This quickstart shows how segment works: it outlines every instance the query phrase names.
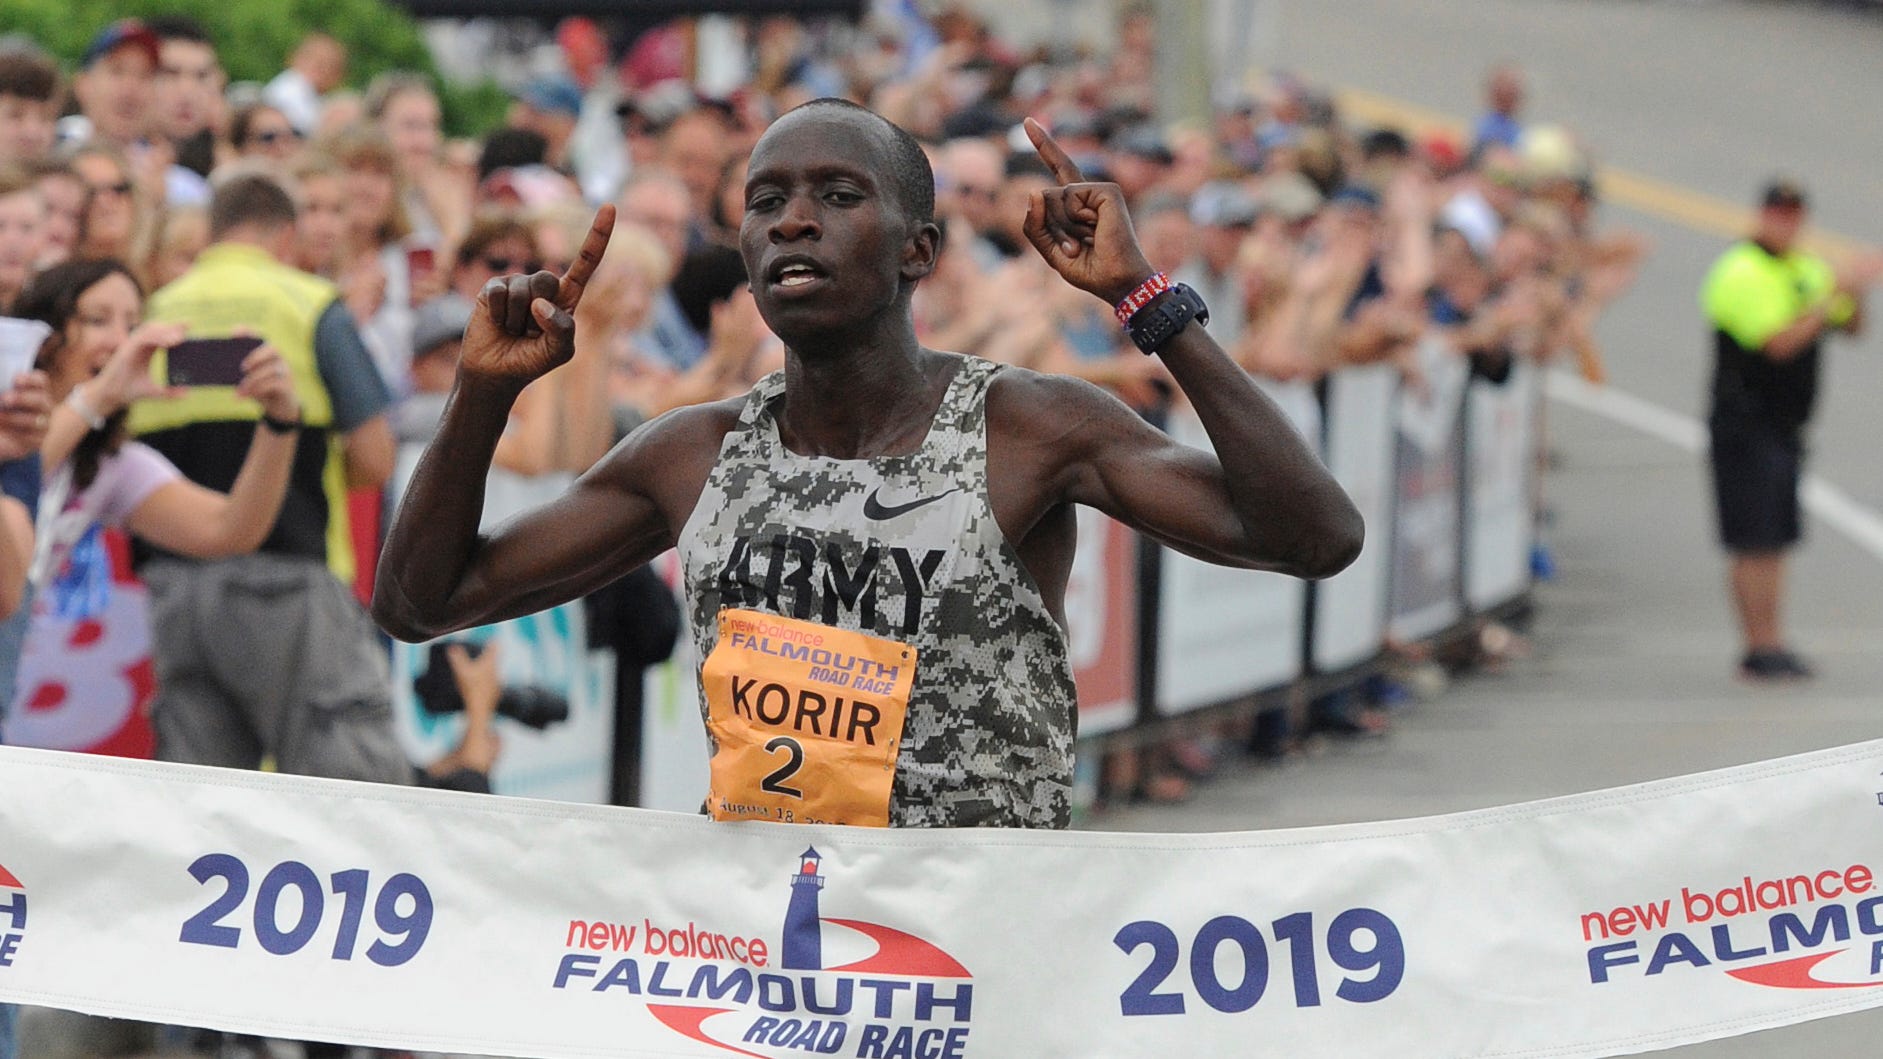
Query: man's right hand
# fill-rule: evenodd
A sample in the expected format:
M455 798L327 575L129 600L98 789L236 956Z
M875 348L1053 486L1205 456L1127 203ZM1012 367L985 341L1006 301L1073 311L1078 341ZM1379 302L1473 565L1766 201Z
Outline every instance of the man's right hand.
M506 382L518 389L569 361L574 353L574 313L586 286L605 253L616 218L613 205L601 206L578 254L565 273L559 277L548 271L494 278L479 292L477 304L464 338L459 369L461 376Z

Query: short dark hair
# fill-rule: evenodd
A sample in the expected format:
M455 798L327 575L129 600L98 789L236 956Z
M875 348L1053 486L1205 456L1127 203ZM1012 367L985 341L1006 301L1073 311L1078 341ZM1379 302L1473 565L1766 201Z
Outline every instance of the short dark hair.
M537 240L533 229L513 213L494 212L476 216L456 252L456 261L459 266L465 266L484 254L493 244L512 238L519 238L528 243L532 257L538 253Z
M193 42L214 48L214 42L201 22L188 15L173 14L151 17L145 20L147 26L161 42L175 40Z
M1361 153L1363 158L1369 160L1385 157L1403 159L1410 156L1411 146L1406 136L1396 128L1384 127L1373 130L1365 135L1361 141Z
M58 94L60 79L58 68L51 59L35 52L19 50L0 51L0 96L10 96L42 102L51 102Z
M815 107L836 109L863 114L881 124L890 134L892 176L898 195L911 219L918 224L934 223L935 179L926 153L918 141L904 129L872 110L848 100L834 97L822 97L802 104L793 111Z
M250 224L270 228L290 227L296 222L297 212L293 197L279 181L264 172L248 171L232 175L214 186L209 211L211 240L219 239L235 228Z
M503 128L494 131L486 138L477 163L478 178L480 183L498 169L531 165L540 165L546 162L548 147L547 141L539 132L518 128Z

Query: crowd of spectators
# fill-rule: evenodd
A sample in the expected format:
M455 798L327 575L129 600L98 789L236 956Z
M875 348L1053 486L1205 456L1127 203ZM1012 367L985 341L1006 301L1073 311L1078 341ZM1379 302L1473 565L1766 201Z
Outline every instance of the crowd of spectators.
M1171 123L1156 117L1149 11L1126 9L1111 54L1010 47L969 14L825 27L777 17L742 24L744 81L735 91L706 95L687 66L698 39L684 20L613 49L597 25L574 19L557 29L557 70L518 86L503 126L471 139L447 136L435 87L417 73L385 73L352 90L345 46L321 33L306 37L267 84L226 82L213 27L175 17L102 26L75 69L63 69L29 40L0 41L0 314L36 318L50 328L35 371L19 375L0 410L7 501L0 514L0 562L30 576L12 634L36 612L84 605L73 562L96 525L144 536L155 608L178 619L156 636L158 755L254 767L266 757L312 770L387 778L370 733L331 753L297 743L384 724L388 700L358 676L384 677L383 648L336 587L368 576L395 450L426 443L452 384L457 341L481 285L505 273L566 268L597 204L618 203L621 223L581 306L575 361L524 391L494 462L529 477L577 475L640 422L681 405L735 395L784 362L750 297L736 245L746 156L770 119L799 102L834 94L864 102L915 134L932 155L945 251L916 298L917 327L926 344L1090 380L1154 417L1175 393L1161 363L1132 349L1105 306L1057 281L1019 232L1027 194L1051 178L1016 129L1023 116L1039 117L1090 177L1120 184L1152 265L1197 288L1211 308L1210 330L1246 371L1276 383L1311 382L1347 365L1392 362L1417 386L1421 342L1435 333L1493 378L1515 359L1567 359L1592 380L1604 374L1593 321L1630 283L1644 248L1636 237L1599 228L1592 161L1574 135L1526 116L1522 71L1504 66L1486 73L1486 114L1467 138L1356 126L1327 93L1293 76L1250 71L1219 92L1207 120ZM205 403L143 377L155 349L185 333L265 338L242 392ZM253 680L180 635L185 626L266 665L307 666L264 641L302 637L345 688L303 689L320 723L260 711ZM1213 743L1183 741L1115 756L1106 795L1177 800L1212 764ZM290 568L303 629L256 615L246 629L198 629L275 586ZM24 513L43 503L83 517L35 547ZM192 690L189 721L166 725L165 677ZM1379 713L1342 708L1324 722L1356 732L1378 729ZM634 615L613 614L594 625L631 642ZM452 761L490 762L486 732ZM261 377L279 370L293 379L286 393Z
M1094 381L1150 415L1174 392L1157 361L1132 352L1102 306L1055 281L1018 232L1026 195L1049 175L1013 131L1022 115L1042 117L1090 177L1120 183L1153 264L1197 288L1212 308L1211 331L1251 374L1275 381L1311 381L1345 365L1392 361L1416 381L1418 340L1437 330L1487 372L1514 358L1571 357L1591 379L1603 374L1592 321L1632 278L1641 243L1595 228L1596 187L1587 153L1566 131L1525 120L1522 71L1502 66L1486 75L1487 112L1467 140L1345 124L1330 96L1288 75L1246 79L1219 98L1209 122L1165 124L1152 115L1148 15L1127 11L1113 55L1011 50L968 15L815 34L789 18L748 25L747 83L727 96L706 97L684 76L685 24L644 37L615 68L593 24L563 27L563 72L521 85L503 126L476 140L446 137L437 93L421 75L389 72L350 92L345 47L324 34L307 37L268 84L226 84L211 31L185 18L104 26L72 72L15 38L0 49L0 310L19 314L33 283L73 283L67 261L110 261L136 294L123 314L75 317L102 370L143 319L143 300L183 280L209 245L230 241L215 219L217 188L264 182L289 193L293 215L250 248L313 279L331 304L319 320L315 377L339 397L349 479L376 490L389 472L381 435L420 445L452 380L451 338L483 283L505 273L565 267L596 203L618 202L622 224L584 305L577 360L524 394L496 464L521 475L578 474L635 424L675 406L736 394L781 363L781 350L757 315L732 243L741 214L744 158L771 116L820 93L853 96L913 131L932 152L946 248L936 275L917 294L918 328L929 344ZM370 542L354 557L328 556L333 570L371 566ZM377 512L357 502L326 515L372 522ZM363 349L370 379L345 357L332 348Z

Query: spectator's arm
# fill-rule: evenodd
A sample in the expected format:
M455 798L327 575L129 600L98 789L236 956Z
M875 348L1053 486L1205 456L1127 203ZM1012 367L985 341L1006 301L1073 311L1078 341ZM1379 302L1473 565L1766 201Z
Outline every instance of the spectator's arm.
M375 489L383 487L391 478L396 458L396 440L387 415L381 414L358 425L343 436L343 452L347 484L352 489Z
M217 558L254 552L273 530L287 492L299 439L299 431L277 432L265 424L258 424L239 472L227 495L204 487L178 475L151 492L125 519L128 530L170 552L201 558ZM266 415L280 422L299 422L300 409L291 378L277 351L265 345L249 355L237 394L259 400Z
M31 517L25 505L12 497L0 497L0 620L11 617L22 603L34 550L34 531Z
M1829 304L1820 303L1811 307L1783 328L1768 338L1758 348L1764 355L1773 360L1784 362L1794 359L1819 339L1829 324Z
M547 473L555 468L555 376L551 373L528 386L518 395L492 457L492 466L527 478Z
M355 488L379 488L389 480L395 463L396 444L387 413L393 400L360 336L350 310L337 300L324 310L316 326L314 344L318 370L333 405L332 429L343 438L343 454L348 485Z

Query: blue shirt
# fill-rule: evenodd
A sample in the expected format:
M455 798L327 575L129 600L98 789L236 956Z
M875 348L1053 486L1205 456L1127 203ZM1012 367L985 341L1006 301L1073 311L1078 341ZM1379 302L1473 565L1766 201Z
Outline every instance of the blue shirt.
M1472 149L1474 153L1490 146L1513 148L1517 146L1522 132L1521 125L1514 117L1496 112L1489 112L1480 118L1475 129Z
M18 669L32 610L31 588L15 613L0 622L0 719L4 718L16 695ZM24 504L30 516L36 519L38 502L42 481L42 472L39 455L33 454L0 464L0 493Z

